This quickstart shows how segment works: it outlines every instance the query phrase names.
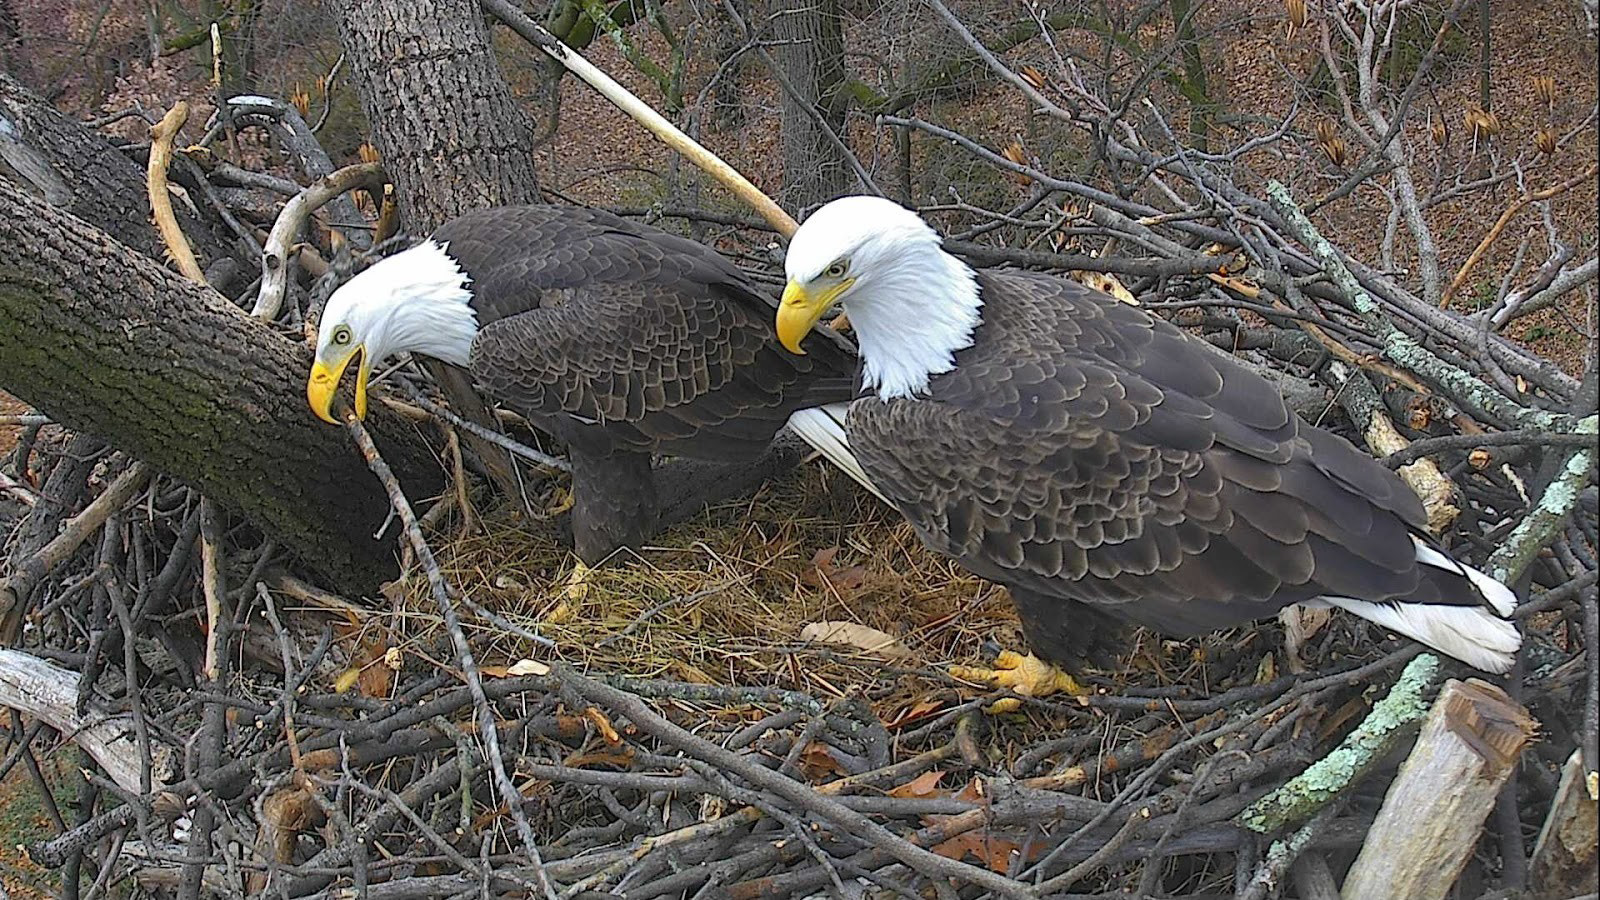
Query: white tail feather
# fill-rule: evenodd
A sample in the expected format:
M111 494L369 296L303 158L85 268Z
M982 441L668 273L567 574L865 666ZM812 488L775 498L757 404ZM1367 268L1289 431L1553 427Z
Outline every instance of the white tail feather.
M1522 638L1515 625L1505 617L1512 613L1517 603L1515 594L1505 586L1484 573L1462 564L1414 538L1417 562L1462 576L1477 588L1493 608L1398 602L1374 602L1326 595L1304 604L1312 607L1332 605L1414 639L1432 648L1487 672L1503 674L1511 668Z
M844 423L849 402L841 402L819 407L801 410L791 415L788 425L799 436L831 462L882 500L889 502L872 483L850 449Z
M1318 599L1414 639L1434 649L1484 671L1500 675L1510 670L1522 636L1511 621L1499 618L1481 606L1476 607L1405 603L1376 603L1348 598L1326 596Z
M1424 564L1466 577L1481 593L1501 616L1509 616L1517 606L1517 596L1507 587L1486 574L1463 564L1423 543L1420 539L1412 537L1416 548L1416 559Z

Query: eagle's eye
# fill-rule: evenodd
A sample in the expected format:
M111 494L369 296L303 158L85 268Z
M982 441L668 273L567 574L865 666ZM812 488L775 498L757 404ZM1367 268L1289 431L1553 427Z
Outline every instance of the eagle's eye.
M824 271L824 275L830 278L839 278L843 276L847 269L847 264L844 260L840 260L833 263Z
M340 326L332 333L331 342L337 346L344 346L349 344L353 338L350 329L346 326Z

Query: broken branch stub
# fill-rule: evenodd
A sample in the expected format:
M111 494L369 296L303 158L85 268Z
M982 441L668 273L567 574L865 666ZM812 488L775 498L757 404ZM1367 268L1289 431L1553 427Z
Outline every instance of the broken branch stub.
M1474 679L1465 682L1448 680L1429 712L1417 741L1392 785L1341 890L1345 900L1441 900L1447 895L1477 843L1484 822L1522 752L1536 732L1536 723L1527 710L1496 686Z

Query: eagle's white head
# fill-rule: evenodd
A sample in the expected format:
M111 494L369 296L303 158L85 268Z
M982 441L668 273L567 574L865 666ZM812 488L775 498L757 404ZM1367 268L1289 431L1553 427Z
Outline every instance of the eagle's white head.
M462 367L468 365L471 346L478 329L467 274L441 244L428 239L410 249L381 260L353 277L330 296L320 321L313 367L307 385L307 398L315 414L327 422L338 424L332 413L333 395L350 362L356 361L355 410L358 416L365 416L367 378L378 362L393 354L403 352L421 353Z
M884 399L914 396L926 391L930 377L953 369L955 352L971 345L983 305L974 271L942 249L939 235L914 212L886 199L870 196L853 196L836 199L815 211L792 237L785 263L788 282L777 316L777 332L781 342L792 352L800 353L800 341L819 318L835 303L841 303L855 331L863 364L863 384Z

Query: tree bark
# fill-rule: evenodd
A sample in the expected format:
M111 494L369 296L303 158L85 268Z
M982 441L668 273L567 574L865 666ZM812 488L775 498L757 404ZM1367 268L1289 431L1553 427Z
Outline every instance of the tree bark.
M108 141L59 111L11 77L0 72L0 177L10 178L53 205L63 209L137 251L157 259L164 259L165 249L152 223L146 195L144 170ZM207 222L193 215L182 201L173 203L181 225L203 266L227 254L228 247Z
M843 88L845 80L844 48L838 0L785 0L773 23L776 36L775 56L799 97L783 91L782 118L784 178L781 196L785 206L803 218L803 213L845 192L849 188L851 172L846 159L824 130L822 121L842 138L848 97Z
M341 39L378 149L399 197L403 227L418 236L465 212L489 206L539 202L530 123L516 103L493 54L484 18L474 0L337 0Z
M10 262L0 269L0 387L34 405L70 428L94 434L203 492L208 498L244 516L341 589L364 592L396 572L392 539L373 537L389 513L387 498L341 430L324 426L313 417L304 402L304 374L310 366L309 350L260 321L244 315L215 292L191 283L111 239L106 234L0 179L0 253ZM439 490L439 468L414 428L375 405L369 423L406 488L423 497Z
M337 0L341 39L352 65L355 83L385 167L396 189L404 230L421 236L469 210L502 205L540 202L530 123L516 103L493 54L485 21L476 0ZM499 428L463 370L432 361L426 367L459 415L482 426ZM515 492L514 462L504 450L469 433L463 437L503 493Z

